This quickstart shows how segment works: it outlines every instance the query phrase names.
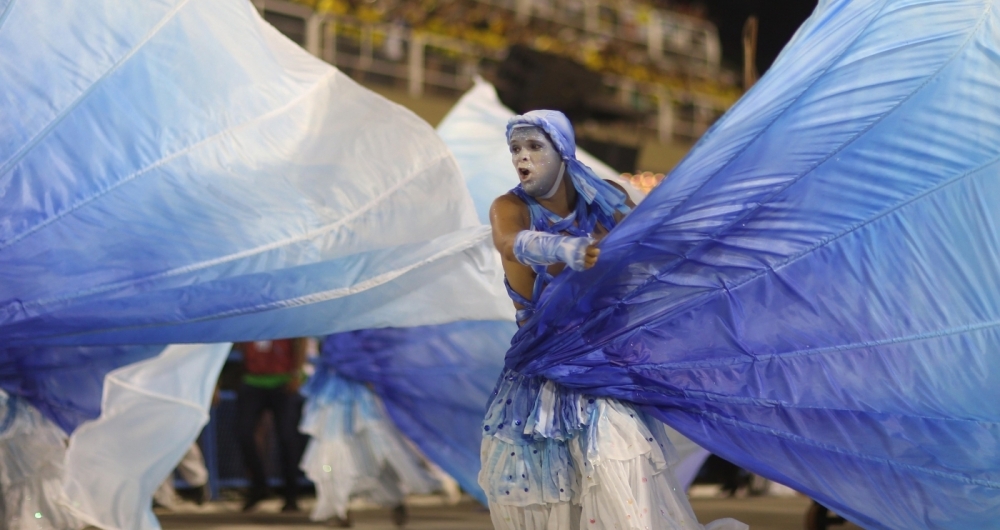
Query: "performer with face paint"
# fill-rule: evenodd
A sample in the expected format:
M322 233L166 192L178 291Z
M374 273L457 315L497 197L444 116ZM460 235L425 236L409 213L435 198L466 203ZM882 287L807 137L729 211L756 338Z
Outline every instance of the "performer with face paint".
M496 200L491 209L494 242L503 257L508 290L518 311L517 321L521 323L531 316L545 286L567 266L575 270L584 270L593 266L600 254L596 244L634 205L617 185L603 181L575 158L575 145L572 127L564 115L556 111L535 111L513 118L508 125L507 137L513 163L521 184Z
M586 396L538 377L526 377L508 369L501 375L483 424L482 465L479 482L488 497L493 525L500 530L626 529L695 530L706 528L699 524L671 469L678 461L661 422L645 417L630 404L613 399ZM507 288L517 310L519 325L530 319L552 280L567 267L579 271L592 267L599 258L598 242L634 207L622 189L597 177L592 170L576 159L574 131L567 118L560 111L540 110L513 117L507 125L508 146L521 184L494 201L490 213L494 244L502 256ZM748 527L730 518L707 524L711 530L742 530Z

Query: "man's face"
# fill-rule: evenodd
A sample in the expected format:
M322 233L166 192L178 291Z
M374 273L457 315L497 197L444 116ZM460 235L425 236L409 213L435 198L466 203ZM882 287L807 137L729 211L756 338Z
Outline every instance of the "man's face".
M557 182L562 163L561 157L551 142L541 129L537 127L518 127L512 131L509 144L513 164L518 173L522 188L528 195L538 198L545 196L550 192Z

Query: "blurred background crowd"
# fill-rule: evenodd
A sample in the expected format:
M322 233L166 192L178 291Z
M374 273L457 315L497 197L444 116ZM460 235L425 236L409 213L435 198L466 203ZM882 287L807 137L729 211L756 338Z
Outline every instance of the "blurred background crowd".
M675 4L663 1L651 3L618 2L608 3L572 0L399 0L297 0L321 12L372 24L397 24L405 28L458 39L481 46L486 53L495 53L519 45L569 58L596 72L616 74L636 80L680 87L694 83L701 90L731 99L736 93L731 76L706 76L720 60L720 50L714 28L705 17L706 8L701 4Z
M622 173L666 173L743 91L739 62L724 52L720 35L705 3L662 0L648 2L604 0L254 0L265 19L316 56L326 60L366 86L412 109L433 125L444 115L421 111L437 99L445 110L481 76L495 85L502 103L518 113L537 108L555 108L569 115L577 130L580 146ZM644 178L646 184L663 179Z
M578 133L578 144L645 190L660 182L696 141L753 82L756 72L764 72L784 42L815 4L749 0L253 0L265 19L313 54L333 64L359 82L408 107L434 125L479 76L494 84L503 104L518 113L537 108L555 108L569 115ZM757 30L757 14L764 15Z

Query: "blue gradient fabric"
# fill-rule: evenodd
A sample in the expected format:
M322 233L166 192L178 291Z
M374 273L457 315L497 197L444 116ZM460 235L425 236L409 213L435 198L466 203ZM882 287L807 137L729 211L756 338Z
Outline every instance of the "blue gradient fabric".
M703 137L690 154L602 244L601 259L592 270L558 276L535 316L517 332L506 366L524 374L541 375L565 386L636 402L710 451L809 495L867 529L1000 528L1000 386L1000 202L1000 98L1000 6L996 1L824 0L797 33L765 77Z
M71 433L83 422L96 419L100 415L102 392L105 376L117 368L155 357L164 347L152 346L84 346L80 347L28 347L0 348L0 387L12 395L24 398L67 433Z
M455 160L427 124L408 111L359 86L336 69L311 56L263 21L249 3L237 0L153 0L75 4L20 0L0 3L0 114L0 335L5 345L155 344L223 341L321 334L363 327L431 324L455 319L450 313L422 311L417 298L440 303L467 318L494 318L494 307L477 305L477 297L459 296L428 270L447 261L453 276L467 271L466 289L482 277L488 234L478 224ZM394 304L402 309L376 315L377 310Z
M306 53L261 19L250 3L240 0L157 0L66 3L51 0L0 0L0 333L0 385L15 395L25 396L67 431L96 413L103 376L111 369L153 356L171 343L210 343L324 334L360 328L433 324L467 318L505 318L510 306L489 295L502 283L487 229L480 227L454 158L425 121L356 84L340 72Z
M488 399L503 365L503 356L517 327L511 321L481 321L477 322L456 322L442 325L364 330L330 335L324 339L315 374L306 388L309 398L318 402L333 401L337 396L324 396L322 392L336 392L342 385L326 383L336 375L369 384L382 399L386 409L399 429L431 460L456 479L464 490L485 504L485 496L477 481L480 463L481 424Z

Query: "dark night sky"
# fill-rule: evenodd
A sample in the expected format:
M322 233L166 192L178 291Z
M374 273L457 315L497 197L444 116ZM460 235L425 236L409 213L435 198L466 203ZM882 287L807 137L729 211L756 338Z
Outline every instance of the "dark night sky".
M742 68L742 28L745 21L751 14L757 14L759 21L757 59L758 70L761 76L804 20L810 15L816 5L816 0L699 0L701 4L707 6L709 17L718 27L722 44L724 61L732 67Z

